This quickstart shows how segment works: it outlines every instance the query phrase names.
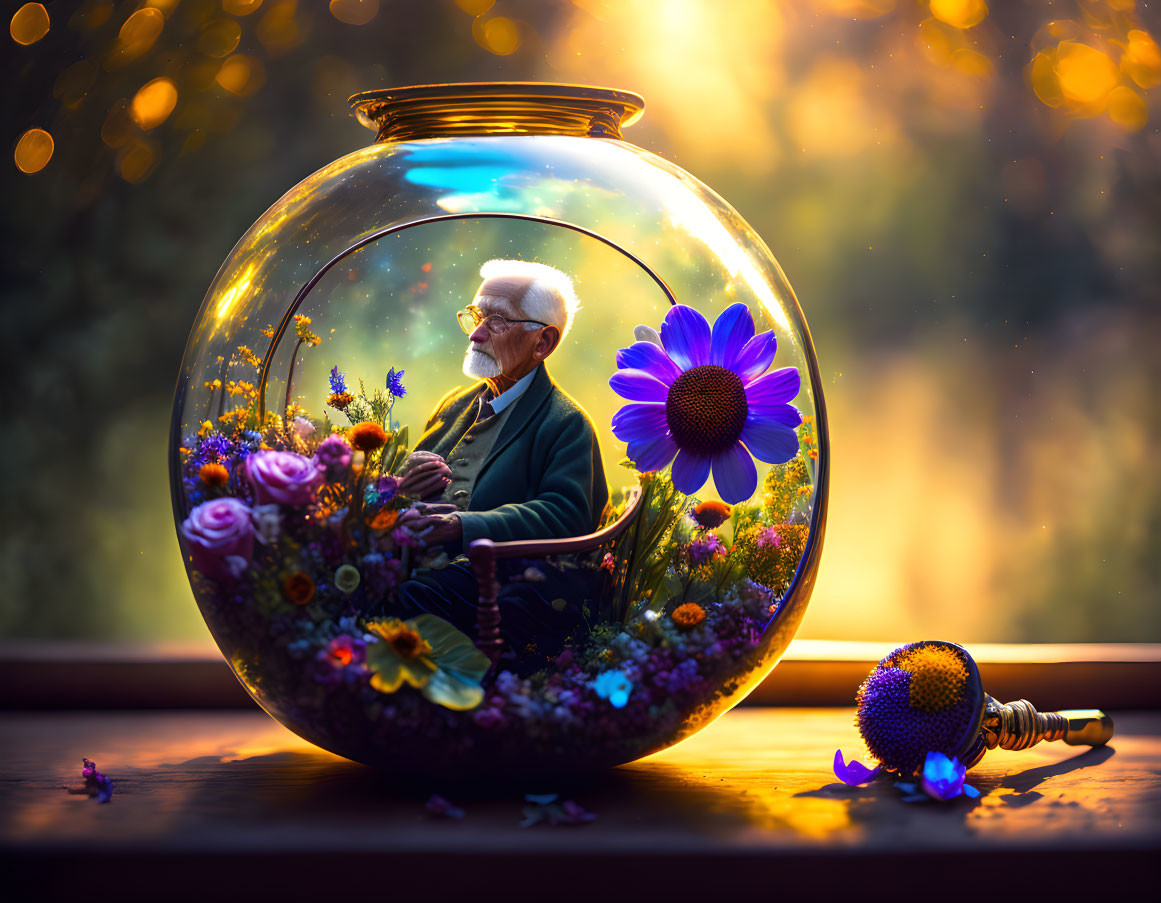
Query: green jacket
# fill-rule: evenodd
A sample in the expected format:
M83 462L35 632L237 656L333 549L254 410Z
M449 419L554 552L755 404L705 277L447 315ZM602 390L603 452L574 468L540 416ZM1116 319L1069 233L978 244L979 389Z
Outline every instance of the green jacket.
M461 513L464 550L476 539L489 538L496 542L584 535L597 529L609 496L596 431L584 410L552 381L543 364L527 389L515 403L480 470L466 511ZM440 400L415 447L450 459L454 448L475 422L477 408L475 401L484 385L483 380L465 388L454 389Z

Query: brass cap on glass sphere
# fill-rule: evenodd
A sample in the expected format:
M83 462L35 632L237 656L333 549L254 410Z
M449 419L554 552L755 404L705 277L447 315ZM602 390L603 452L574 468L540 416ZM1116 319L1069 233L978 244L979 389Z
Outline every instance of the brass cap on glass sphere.
M428 138L479 135L524 135L547 134L621 139L621 129L636 122L643 113L645 102L641 95L623 90L584 85L534 82L480 82L410 86L361 92L348 100L359 122L377 131L377 141L402 141Z

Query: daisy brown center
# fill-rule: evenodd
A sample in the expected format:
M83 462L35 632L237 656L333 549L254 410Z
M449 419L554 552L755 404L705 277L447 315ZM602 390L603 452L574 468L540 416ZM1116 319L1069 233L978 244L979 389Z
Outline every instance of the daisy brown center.
M704 365L692 368L681 374L669 389L666 404L666 417L668 426L679 448L706 455L720 453L737 441L745 424L748 408L743 384L739 376L729 369L715 365Z

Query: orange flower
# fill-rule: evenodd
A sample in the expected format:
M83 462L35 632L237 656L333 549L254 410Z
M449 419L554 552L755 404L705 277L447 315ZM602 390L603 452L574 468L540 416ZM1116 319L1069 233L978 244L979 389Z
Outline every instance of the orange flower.
M371 529L383 531L391 529L398 517L398 511L388 508L384 508L378 512L368 521L368 525Z
M282 581L282 590L287 599L297 605L305 605L310 602L314 595L315 585L311 577L307 574L301 571L290 575Z
M704 608L696 603L690 602L681 605L672 612L671 618L678 627L687 630L694 628L702 622L706 616Z
M731 506L719 500L708 500L694 507L692 512L694 519L702 528L713 529L719 526L729 518L731 513Z
M388 439L388 435L379 424L370 421L360 423L352 427L348 433L348 440L353 448L369 454L385 445Z
M329 394L327 402L328 405L338 410L343 411L348 407L353 400L353 395L348 392L336 392Z
M219 463L210 462L203 465L199 470L199 476L204 484L208 487L213 488L224 486L229 479L229 473L226 467Z

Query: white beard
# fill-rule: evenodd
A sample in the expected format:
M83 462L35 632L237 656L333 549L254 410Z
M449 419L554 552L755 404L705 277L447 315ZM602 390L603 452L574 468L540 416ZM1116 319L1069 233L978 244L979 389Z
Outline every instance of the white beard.
M490 355L474 347L469 347L463 365L463 371L466 376L477 378L494 378L502 375L502 369L496 360Z

